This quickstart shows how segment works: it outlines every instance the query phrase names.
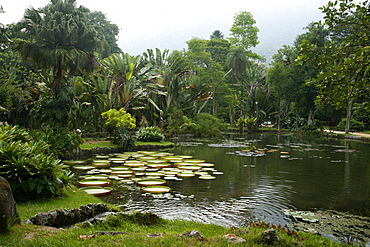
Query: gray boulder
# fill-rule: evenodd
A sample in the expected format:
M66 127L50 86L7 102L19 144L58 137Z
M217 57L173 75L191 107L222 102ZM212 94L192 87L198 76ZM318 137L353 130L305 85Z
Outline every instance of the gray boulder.
M275 245L279 243L280 242L280 238L278 234L275 229L269 229L265 231L262 234L261 242L268 245Z
M16 205L14 199L10 185L6 179L0 176L0 233L6 232L9 228L15 224L19 224L20 222L20 217L16 209Z

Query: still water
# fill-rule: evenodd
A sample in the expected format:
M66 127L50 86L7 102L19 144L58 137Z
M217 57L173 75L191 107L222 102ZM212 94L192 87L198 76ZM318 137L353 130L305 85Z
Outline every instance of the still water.
M215 164L215 169L224 173L213 180L201 180L196 177L185 178L181 181L168 181L168 185L176 196L174 199L156 198L149 196L144 196L132 186L121 187L111 196L102 199L108 202L125 205L128 210L134 210L140 212L151 212L167 219L178 219L193 220L205 223L212 223L228 227L234 226L238 227L245 226L252 222L263 221L275 224L288 225L290 220L284 213L284 209L303 210L310 210L314 209L333 210L366 216L370 216L370 143L366 142L319 138L298 137L291 135L285 135L263 134L242 136L234 134L220 139L199 139L177 140L176 146L168 151L180 155L191 155L198 159L202 159ZM253 157L241 156L238 151L252 148L278 149L279 152L270 153L262 157ZM289 155L282 155L280 152L289 152Z

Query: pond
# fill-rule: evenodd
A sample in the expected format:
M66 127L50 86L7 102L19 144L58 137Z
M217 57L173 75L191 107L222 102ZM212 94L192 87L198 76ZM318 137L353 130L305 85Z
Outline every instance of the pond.
M196 177L184 178L180 181L167 181L167 185L172 189L171 197L165 197L158 195L143 194L135 185L129 185L119 186L110 196L102 197L103 201L123 205L124 209L142 212L151 212L167 219L183 219L215 224L229 227L233 226L237 227L246 226L252 222L258 222L262 221L278 225L289 226L295 218L288 214L286 210L307 211L318 210L344 212L360 216L370 216L370 143L366 142L321 138L313 138L290 135L262 134L247 135L231 134L221 139L197 139L177 140L175 147L165 151L175 154L192 156L197 159L202 159L214 164L214 168L224 173L216 176L216 180L202 180ZM254 150L261 149L277 152L268 152L264 155L249 155L248 149Z

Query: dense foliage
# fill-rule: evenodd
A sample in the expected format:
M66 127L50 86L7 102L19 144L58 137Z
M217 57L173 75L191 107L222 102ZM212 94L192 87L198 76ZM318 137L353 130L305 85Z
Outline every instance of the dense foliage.
M158 127L154 126L150 127L148 127L140 128L136 133L136 138L138 141L147 142L159 142L164 140L164 136L160 129Z
M279 128L298 128L320 122L326 125L335 126L347 115L346 124L352 118L362 123L367 129L370 124L369 113L369 53L368 44L369 30L368 1L356 4L349 0L330 2L321 8L325 19L321 22L308 24L304 33L298 36L293 44L284 46L274 55L271 66L264 64L264 59L251 51L258 43L258 28L252 14L246 11L236 12L228 37L216 29L207 40L196 37L187 40L187 49L176 51L149 49L141 55L135 56L122 52L117 43L118 27L109 21L101 11L92 12L85 7L77 5L77 0L53 0L40 9L29 8L21 21L12 25L1 26L0 69L0 120L37 130L48 130L39 138L59 140L50 146L58 156L71 151L64 148L69 141L79 143L71 139L70 132L79 129L90 135L108 134L116 142L131 143L130 139L133 134L129 131L134 125L140 128L156 126L168 134L194 134L198 136L208 136L217 135L223 124L253 131L264 122L271 122ZM130 114L130 120L113 115L121 111ZM50 134L50 129L68 129ZM212 122L211 128L206 128L208 121Z
M0 175L6 178L10 184L16 201L32 200L42 198L46 198L57 195L61 192L61 188L68 183L71 178L70 173L63 169L63 165L60 160L55 158L48 150L49 145L40 140L32 140L28 132L17 126L11 126L5 123L0 126Z
M83 142L83 140L79 133L70 131L66 128L55 129L40 130L36 131L34 130L30 132L30 134L34 140L39 140L45 142L48 146L47 150L53 154L57 157L62 158L70 154L79 149L79 147Z

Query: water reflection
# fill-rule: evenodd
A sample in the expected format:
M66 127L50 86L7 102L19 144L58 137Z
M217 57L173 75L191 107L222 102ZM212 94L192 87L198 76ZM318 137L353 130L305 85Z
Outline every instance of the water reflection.
M367 162L370 158L369 143L340 141L332 139L313 139L291 136L260 135L241 137L231 136L227 139L209 140L185 140L188 144L192 143L195 145L178 145L169 151L175 154L191 155L215 164L215 168L225 173L210 181L200 180L196 177L190 178L185 178L181 181L169 181L168 185L174 190L170 198L155 198L151 196L144 196L138 191L129 186L120 188L113 196L105 199L110 202L124 204L127 209L142 212L151 212L168 219L179 219L194 220L206 223L213 223L224 226L243 226L255 221L264 221L272 223L286 225L291 220L284 215L283 209L307 210L318 209L330 209L370 216L370 168ZM252 144L257 148L279 149L279 152L269 153L263 157L248 157L237 155L236 151L244 149ZM288 157L281 157L280 151L290 152ZM229 143L233 145L223 145Z

